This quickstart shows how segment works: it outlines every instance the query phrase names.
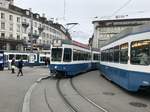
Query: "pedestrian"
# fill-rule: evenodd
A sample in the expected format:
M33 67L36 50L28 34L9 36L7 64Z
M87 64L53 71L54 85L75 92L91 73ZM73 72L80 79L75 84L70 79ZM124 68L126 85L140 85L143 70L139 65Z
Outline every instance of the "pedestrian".
M16 73L15 72L15 59L13 58L11 62L11 66L12 74Z
M22 67L23 69L23 60L21 58L18 63L18 73L17 78L19 75L22 76L23 76ZM21 73L21 75L19 74Z

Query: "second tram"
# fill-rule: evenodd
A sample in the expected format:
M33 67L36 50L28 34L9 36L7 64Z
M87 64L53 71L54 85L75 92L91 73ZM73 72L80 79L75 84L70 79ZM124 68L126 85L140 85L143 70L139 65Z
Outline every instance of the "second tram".
M119 85L123 88L129 91L139 91L137 90L142 89L149 88L150 86L150 25L143 25L138 27L127 29L120 34L116 36L116 38L109 42L101 48L101 54L100 67L100 71L105 77Z

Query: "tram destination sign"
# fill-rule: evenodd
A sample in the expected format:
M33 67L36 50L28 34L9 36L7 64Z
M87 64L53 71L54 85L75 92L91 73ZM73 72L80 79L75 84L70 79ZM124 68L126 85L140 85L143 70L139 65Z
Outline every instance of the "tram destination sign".
M61 47L62 45L62 40L60 39L54 39L53 42L53 47Z

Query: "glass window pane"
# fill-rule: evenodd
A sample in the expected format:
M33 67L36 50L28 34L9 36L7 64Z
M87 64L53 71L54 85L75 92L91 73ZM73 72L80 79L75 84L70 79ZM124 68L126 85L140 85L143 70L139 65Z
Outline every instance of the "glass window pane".
M69 48L65 48L64 50L64 54L63 61L66 62L71 62L72 52L73 51Z
M61 61L62 55L62 48L52 48L52 61Z
M119 63L119 46L115 46L117 47L114 47L114 62Z
M136 41L131 43L131 64L140 65L149 65L150 63L150 40L143 40L139 41Z
M13 60L11 59L15 58L15 55L13 54L9 54L9 60Z
M128 60L128 43L124 43L126 44L122 44L120 47L120 63L127 64Z

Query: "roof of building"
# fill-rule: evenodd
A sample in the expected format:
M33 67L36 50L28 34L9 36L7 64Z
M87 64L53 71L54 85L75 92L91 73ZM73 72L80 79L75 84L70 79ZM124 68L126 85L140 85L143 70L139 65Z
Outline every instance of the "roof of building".
M103 45L104 46L114 42L123 38L124 38L129 35L142 33L146 32L150 32L150 24L143 24L145 25L135 26L137 27L128 28L122 31L118 34L117 34L114 36Z
M32 13L29 12L29 15L26 14L26 11L29 11L28 9L23 9L14 5L11 5L10 3L9 8L9 9L19 13L29 18L32 16L30 15L33 14L33 19L43 23L51 26L57 29L63 33L65 34L68 39L71 39L70 35L66 30L64 26L58 23L53 23L53 21L49 20L45 17L41 17L40 14L31 12Z
M96 20L92 22L93 24L97 22L99 23L112 22L119 22L130 21L134 21L139 20L137 21L149 20L150 22L150 18L144 18L140 17L142 18L131 18L117 19L106 19L100 20Z

